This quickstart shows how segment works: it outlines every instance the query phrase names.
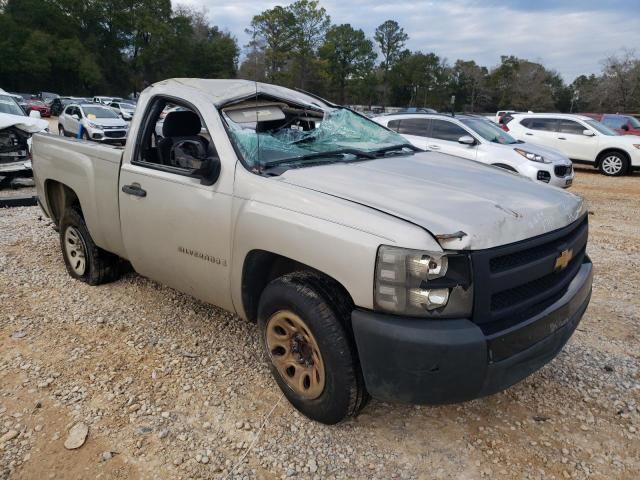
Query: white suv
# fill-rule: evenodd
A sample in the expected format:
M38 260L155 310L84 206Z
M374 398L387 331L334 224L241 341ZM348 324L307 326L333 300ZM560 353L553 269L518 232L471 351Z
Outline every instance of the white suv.
M95 104L69 104L58 118L58 131L60 135L69 136L76 136L80 135L83 139L109 143L116 143L125 144L128 131L128 123L121 118L108 107Z
M604 175L617 176L629 173L635 169L640 169L640 137L632 135L621 135L601 123L586 116L565 114L511 114L512 119L507 124L509 132L515 138L559 149L575 162L590 164L599 169Z
M390 115L374 118L375 121L401 134L414 145L422 149L437 151L504 168L534 180L564 188L568 187L573 183L574 175L571 161L559 151L519 141L512 137L490 120L480 116L467 114L452 116L441 114L406 114L404 115Z

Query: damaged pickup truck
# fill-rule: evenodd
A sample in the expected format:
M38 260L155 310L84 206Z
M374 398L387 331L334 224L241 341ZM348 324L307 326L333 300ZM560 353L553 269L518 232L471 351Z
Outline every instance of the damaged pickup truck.
M93 285L116 280L126 259L138 273L257 322L263 350L275 380L291 403L306 416L329 425L358 412L370 396L387 401L422 403L460 402L502 391L537 370L559 354L585 312L591 295L592 265L585 252L588 232L586 209L580 197L471 160L418 150L396 133L352 111L307 94L280 87L240 80L173 79L157 83L142 92L125 149L53 136L34 137L34 172L41 207L59 228L62 255L70 276ZM155 128L165 112L161 133Z
M0 92L0 177L10 177L18 175L31 174L31 137L33 133L44 131L48 125L47 121L40 120L38 114L33 117L27 117L22 109L11 95Z

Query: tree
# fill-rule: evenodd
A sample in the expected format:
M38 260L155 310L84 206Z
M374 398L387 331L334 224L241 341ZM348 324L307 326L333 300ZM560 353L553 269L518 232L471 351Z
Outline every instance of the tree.
M364 79L372 72L377 55L373 49L373 42L367 38L362 30L356 30L349 24L343 24L330 28L326 35L325 42L320 51L320 56L327 62L329 70L329 77L333 86L337 90L339 103L345 103L345 93L347 81L353 82Z
M612 55L606 58L603 62L603 74L601 82L602 90L605 100L612 107L612 110L618 110L622 112L628 112L632 106L636 108L640 106L639 96L640 92L640 61L635 56L634 52L628 50L624 50L618 55Z
M453 68L453 79L455 86L456 101L463 106L463 111L467 106L472 113L479 105L483 105L487 103L489 99L487 93L486 82L488 74L487 68L478 66L473 60L469 61L457 60Z
M302 89L306 88L307 80L311 78L315 61L318 51L324 40L325 35L331 24L331 20L324 7L318 7L319 3L318 0L298 0L287 8L294 19L294 29L295 35L294 50L295 54L294 61L294 68L296 71L296 86Z
M382 56L382 68L384 72L384 88L383 101L386 107L387 97L387 87L388 73L400 58L400 54L403 50L405 43L409 37L395 20L387 20L376 28L374 38L380 49Z
M277 6L253 17L250 28L245 31L253 37L247 48L254 50L254 62L257 49L262 51L265 71L263 77L271 83L277 83L285 80L285 66L291 57L296 35L295 23L296 19L290 10L281 6Z

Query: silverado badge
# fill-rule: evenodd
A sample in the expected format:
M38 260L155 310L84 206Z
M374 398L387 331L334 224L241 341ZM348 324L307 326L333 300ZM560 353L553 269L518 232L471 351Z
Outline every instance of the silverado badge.
M564 249L561 253L555 260L555 270L562 270L566 268L573 257L573 253L572 249Z

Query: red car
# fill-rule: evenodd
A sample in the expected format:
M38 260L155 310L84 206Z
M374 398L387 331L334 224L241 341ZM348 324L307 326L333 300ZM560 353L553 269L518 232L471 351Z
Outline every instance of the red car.
M622 135L636 135L640 136L640 121L631 115L617 114L606 114L584 113L581 115L584 115L594 119L602 123Z
M43 102L39 100L32 99L27 101L27 107L26 105L27 112L27 116L31 110L36 110L40 112L41 117L51 117L51 112L50 108Z

